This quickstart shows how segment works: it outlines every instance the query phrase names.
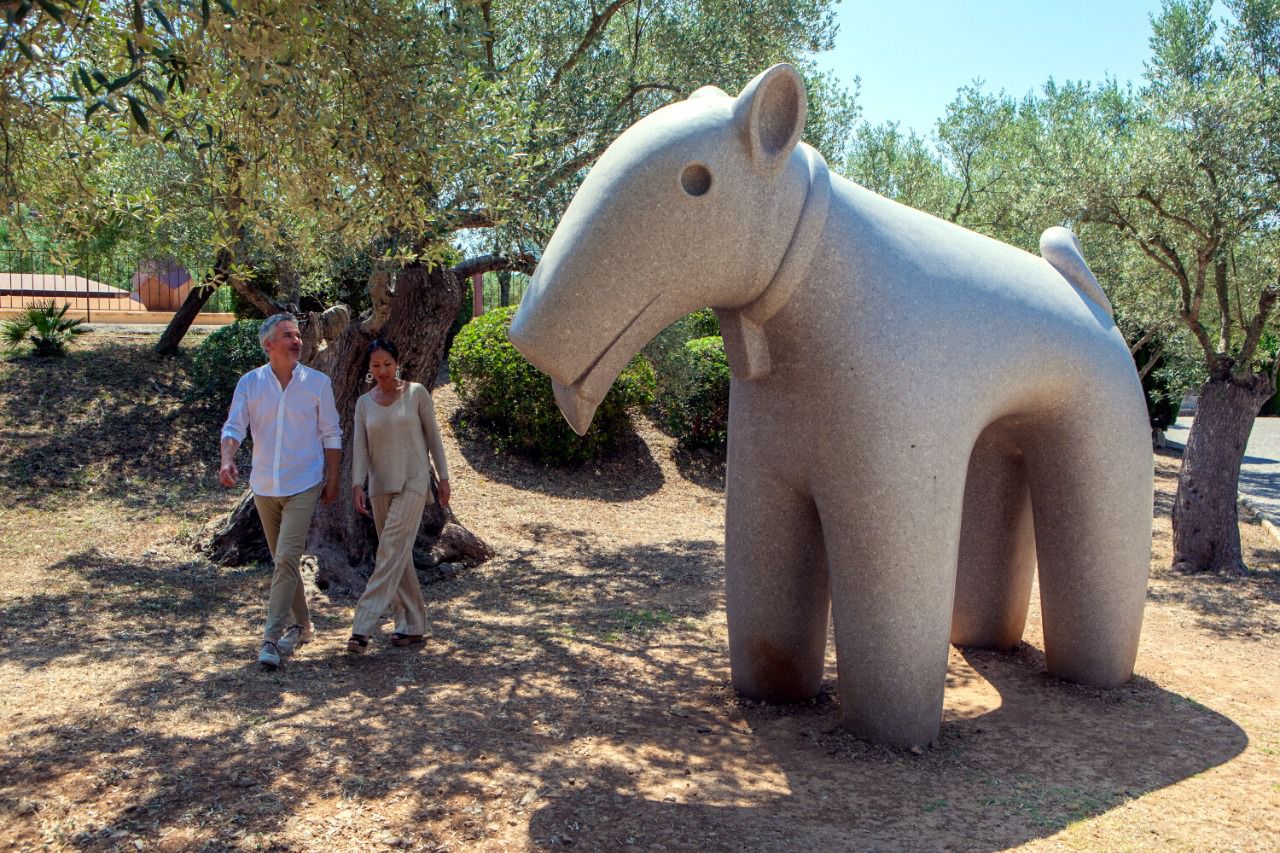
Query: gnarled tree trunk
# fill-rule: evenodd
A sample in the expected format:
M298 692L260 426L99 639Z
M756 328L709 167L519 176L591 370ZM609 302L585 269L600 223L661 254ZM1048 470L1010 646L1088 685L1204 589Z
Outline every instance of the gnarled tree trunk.
M1224 370L1211 377L1201 389L1191 431L1186 445L1172 514L1174 567L1182 571L1238 574L1245 572L1238 527L1237 494L1239 475L1246 444L1255 419L1263 404L1275 391L1274 382L1266 375L1252 374L1242 380Z
M303 319L306 362L328 374L332 382L343 435L342 481L338 499L332 505L318 505L306 548L319 557L318 586L357 594L362 591L376 552L376 537L372 521L356 513L351 502L351 437L356 399L370 387L366 382L368 344L377 334L397 344L403 377L431 387L445 349L446 334L461 301L461 286L457 277L447 270L410 266L400 272L393 292L387 285L385 273L376 273L371 283L375 308L362 322L350 322L322 347L313 342L314 324L325 324L333 334L334 314L310 315ZM415 549L415 561L424 568L448 561L477 565L493 555L488 545L457 523L451 511L439 506L433 477L433 494L425 509ZM244 501L204 544L205 553L239 559L243 555L258 553L245 537L263 538L251 500Z

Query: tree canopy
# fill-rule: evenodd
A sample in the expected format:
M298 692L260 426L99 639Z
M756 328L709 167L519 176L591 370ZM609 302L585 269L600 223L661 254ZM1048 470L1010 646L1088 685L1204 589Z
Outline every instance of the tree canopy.
M375 4L342 0L319 7L299 0L244 0L234 3L80 3L37 3L20 23L10 23L0 120L10 141L5 173L6 201L38 210L58 208L64 234L82 237L114 222L159 223L173 206L189 211L206 237L206 262L220 249L246 262L245 240L267 248L283 244L301 262L376 244L384 253L434 262L457 262L458 233L489 228L491 237L462 244L499 250L481 267L528 266L590 163L619 132L641 115L710 81L731 90L780 59L803 64L808 53L829 47L834 28L829 0L774 0L757 4L646 2L397 2ZM814 72L810 139L837 155L856 111L851 93ZM124 179L119 161L145 162L150 157L163 168L142 171L150 187Z

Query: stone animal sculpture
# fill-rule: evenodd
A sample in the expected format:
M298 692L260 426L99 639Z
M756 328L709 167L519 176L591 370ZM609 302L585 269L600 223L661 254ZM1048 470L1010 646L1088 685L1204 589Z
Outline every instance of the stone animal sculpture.
M732 681L742 695L775 702L807 700L820 689L829 611L834 621L842 724L872 741L902 746L930 743L940 726L949 644L1009 649L1022 637L1035 567L1038 562L1047 670L1062 679L1100 686L1120 685L1132 674L1141 627L1150 547L1153 464L1144 398L1129 351L1073 234L1059 227L1044 232L1040 258L883 198L836 175L800 137L807 117L805 85L793 67L777 64L751 81L736 98L709 86L638 121L614 142L591 169L549 242L509 332L514 345L553 380L558 405L575 431L584 433L612 381L635 353L665 326L700 306L716 308L732 373L727 477L726 590Z

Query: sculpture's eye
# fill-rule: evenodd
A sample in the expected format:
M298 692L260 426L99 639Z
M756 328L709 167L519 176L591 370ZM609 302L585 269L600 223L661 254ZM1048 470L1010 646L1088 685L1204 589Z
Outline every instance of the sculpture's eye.
M712 180L711 172L704 166L700 164L692 164L685 167L681 174L681 186L688 195L696 197L704 195L710 188Z

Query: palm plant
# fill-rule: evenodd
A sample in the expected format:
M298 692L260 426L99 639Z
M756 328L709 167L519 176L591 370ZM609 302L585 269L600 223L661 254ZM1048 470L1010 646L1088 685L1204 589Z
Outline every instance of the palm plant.
M9 351L13 351L29 339L33 346L35 355L43 357L60 357L65 356L68 343L76 336L88 332L81 319L69 319L65 316L70 306L65 302L59 308L52 298L46 301L30 303L25 308L23 313L4 322L0 327L0 339Z

